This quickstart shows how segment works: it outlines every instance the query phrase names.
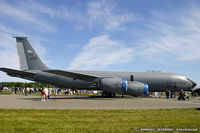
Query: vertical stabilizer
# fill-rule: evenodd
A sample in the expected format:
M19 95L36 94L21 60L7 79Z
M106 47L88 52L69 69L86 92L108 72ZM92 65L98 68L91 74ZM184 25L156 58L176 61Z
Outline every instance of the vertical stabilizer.
M35 51L32 47L27 39L27 37L13 37L16 38L17 47L19 56L20 64L20 69L23 70L45 70L49 69L41 60Z

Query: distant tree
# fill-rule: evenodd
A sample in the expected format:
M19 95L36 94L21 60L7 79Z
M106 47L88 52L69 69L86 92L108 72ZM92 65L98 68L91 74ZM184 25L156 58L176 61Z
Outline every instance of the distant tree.
M48 86L50 88L57 88L55 86L48 84L42 84L35 82L28 82L30 83L24 82L4 82L4 86L9 87L23 87L38 88L42 88L46 86Z

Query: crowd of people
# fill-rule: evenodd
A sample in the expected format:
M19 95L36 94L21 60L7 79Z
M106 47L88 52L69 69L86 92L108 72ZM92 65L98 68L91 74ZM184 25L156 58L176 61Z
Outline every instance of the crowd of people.
M178 100L187 100L185 99L189 100L189 96L187 92L186 94L185 90L184 92L182 88L177 94L178 94ZM193 92L192 94L193 99L194 97Z
M189 100L190 96L189 96L188 92L187 92L182 89L180 91L176 92L171 92L170 90L166 89L165 93L166 95L166 99L171 98L175 98L177 95L179 101L180 100L187 100L185 99ZM191 91L191 96L193 99L195 95L194 91Z
M36 88L29 88L31 87L21 88L14 87L10 88L12 89L12 95L16 95L17 93L18 92L22 92L20 93L26 96L30 95L31 93L35 93L37 91Z
M41 101L48 101L48 100L50 97L50 95L53 95L55 100L56 95L61 95L65 94L72 95L82 95L82 93L85 93L89 95L93 95L99 92L94 91L80 90L63 89L55 88L42 87L44 88L31 88L28 86L24 88L11 87L12 93L10 94L14 95L21 92L23 95L27 96L33 93L34 94L36 94L36 92L40 92L41 94ZM161 97L165 92L166 97L167 98L165 99L178 97L178 100L188 100L191 98L189 97L194 98L196 94L195 93L192 89L189 93L185 91L182 88L180 91L176 92L172 92L168 89L164 92L155 92L155 96Z
M83 95L81 94L85 91L83 90L75 90L67 89L51 88L46 87L40 88L32 88L28 87L22 88L12 87L11 90L12 88L12 92L11 94L13 95L21 93L22 94L26 96L33 94L36 94L36 92L40 92L41 94L41 101L47 101L49 100L51 95L55 96L54 97L54 101L56 96L56 95L60 95L67 94L71 96L74 95ZM87 91L86 94L87 92L90 96L91 94L91 92ZM92 94L94 95L93 92L92 90Z
M10 94L15 95L18 93L16 92L22 92L20 93L26 96L31 95L33 93L35 94L37 92L41 92L41 101L45 101L49 99L50 98L50 94L51 94L53 90L54 95L57 95L58 89L56 89L52 90L54 89L50 89L46 87L44 87L40 89L36 88L32 88L28 87L22 88L12 87L12 93Z

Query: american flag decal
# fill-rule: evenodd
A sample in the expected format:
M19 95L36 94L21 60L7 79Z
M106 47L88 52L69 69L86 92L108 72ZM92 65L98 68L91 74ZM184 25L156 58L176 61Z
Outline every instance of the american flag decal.
M34 53L30 50L27 50L28 53Z

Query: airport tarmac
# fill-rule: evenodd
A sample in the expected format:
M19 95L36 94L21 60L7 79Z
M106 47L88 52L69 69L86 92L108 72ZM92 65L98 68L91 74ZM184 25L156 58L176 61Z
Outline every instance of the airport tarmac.
M175 98L165 99L164 97L160 98L140 98L128 96L123 97L109 98L102 98L98 96L56 96L56 99L49 99L49 101L41 101L39 95L31 95L27 96L21 95L7 95L1 94L0 97L0 108L3 109L107 109L111 110L122 109L161 109L182 108L200 108L200 97L196 97L193 99L183 101L179 101Z

